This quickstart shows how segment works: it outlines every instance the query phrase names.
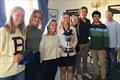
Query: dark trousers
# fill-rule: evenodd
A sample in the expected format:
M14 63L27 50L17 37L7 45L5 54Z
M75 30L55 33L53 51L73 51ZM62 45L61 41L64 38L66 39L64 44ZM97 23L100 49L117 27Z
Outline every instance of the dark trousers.
M107 70L108 68L108 73L109 73L113 70L115 65L117 62L117 51L115 51L115 48L111 48L107 49L107 58L106 56L107 60L108 67Z
M58 61L55 59L51 60L47 60L42 62L42 74L43 80L54 80L55 78L55 77L57 70L57 65Z
M42 80L41 77L42 79L41 75L41 71L40 68L41 70L40 58L39 53L35 53L35 55L34 60L30 63L26 65L25 74L25 80Z

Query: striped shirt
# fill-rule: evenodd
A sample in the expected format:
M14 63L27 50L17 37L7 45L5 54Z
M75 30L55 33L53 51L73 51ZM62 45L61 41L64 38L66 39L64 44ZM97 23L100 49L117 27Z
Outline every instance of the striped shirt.
M108 30L106 26L104 24L100 23L99 25L94 25L93 23L89 31L90 33L90 44L91 42L90 47L91 49L100 50L108 48L109 43L108 36Z

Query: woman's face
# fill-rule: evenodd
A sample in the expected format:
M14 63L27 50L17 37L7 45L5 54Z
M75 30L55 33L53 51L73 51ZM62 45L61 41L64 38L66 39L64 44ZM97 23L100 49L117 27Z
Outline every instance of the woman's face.
M79 17L75 16L73 16L72 21L73 26L74 26L79 23Z
M14 26L17 26L24 22L24 17L25 13L24 10L20 9L16 9L15 12L13 12L12 16L14 24L16 25Z
M70 16L66 14L67 15L63 15L63 23L65 24L69 24L70 22Z
M66 14L64 15L63 16L63 28L68 28L70 26L68 26L70 23L70 16Z
M35 26L38 26L41 22L41 14L37 12L36 12L32 19L31 24Z
M49 26L49 30L51 34L52 33L56 32L57 28L57 23L53 21L52 21Z

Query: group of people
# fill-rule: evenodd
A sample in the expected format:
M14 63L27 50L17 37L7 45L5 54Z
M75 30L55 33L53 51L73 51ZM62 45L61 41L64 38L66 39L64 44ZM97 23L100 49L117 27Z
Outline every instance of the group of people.
M83 76L84 77L88 77L89 79L98 80L108 80L110 79L109 76L113 76L111 74L114 69L117 62L117 57L118 53L120 50L120 24L116 21L113 18L113 13L110 11L106 11L105 18L106 16L106 20L103 24L100 20L101 16L101 13L98 11L93 11L92 16L93 22L91 23L89 19L86 18L88 11L87 7L81 7L78 12L79 15L73 15L71 18L72 24L76 29L77 34L78 42L76 46L76 62L77 74L78 80L84 80ZM88 55L91 55L93 61L94 71L95 69L95 74L91 76L89 71L88 70Z
M12 9L9 21L4 25L5 26L0 28L0 80L54 80L55 78L58 67L60 68L60 80L73 80L74 74L76 70L77 72L77 76L78 80L84 80L84 77L87 77L91 79L94 78L94 80L106 80L108 72L109 73L111 73L112 69L114 69L114 65L117 61L117 54L119 50L120 52L120 24L114 20L113 19L113 14L111 11L107 11L105 17L106 15L106 21L104 25L100 20L102 14L98 11L94 11L92 14L93 21L91 25L90 20L86 18L88 11L87 7L84 6L79 9L78 14L80 15L74 15L70 16L69 13L66 12L62 14L60 25L58 25L57 21L52 19L48 21L48 23L45 28L46 32L42 32L41 28L43 27L42 24L42 12L39 10L34 10L31 15L29 23L27 27L25 27L25 23L24 19L25 13L24 9L20 7L16 7ZM91 77L89 73L87 64L88 64L87 60L89 51L91 55L93 60L95 71L95 76ZM25 63L21 64L20 62L24 60L25 60L26 56L24 55L27 55L28 61L29 63ZM34 56L32 58L29 62L29 58L30 56Z

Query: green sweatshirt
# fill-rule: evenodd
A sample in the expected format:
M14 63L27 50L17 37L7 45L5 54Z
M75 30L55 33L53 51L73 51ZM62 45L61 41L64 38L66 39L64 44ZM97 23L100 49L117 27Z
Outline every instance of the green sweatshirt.
M94 25L93 23L90 29L90 49L100 50L108 48L109 44L108 31L107 27L105 25L101 23L98 25Z

